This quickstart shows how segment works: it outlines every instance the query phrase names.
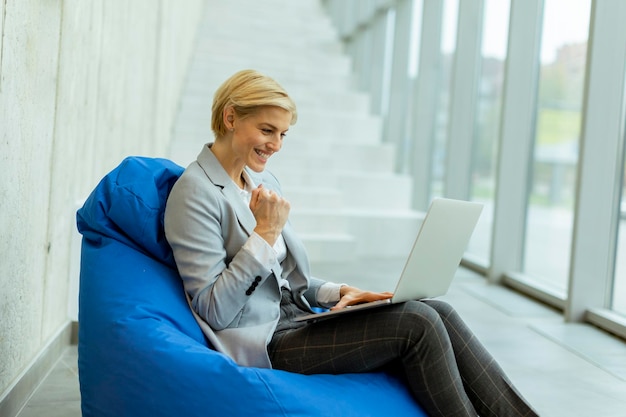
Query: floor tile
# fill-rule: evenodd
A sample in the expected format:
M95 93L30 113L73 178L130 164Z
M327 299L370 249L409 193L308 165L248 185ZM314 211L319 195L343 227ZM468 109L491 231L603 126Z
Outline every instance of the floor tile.
M18 417L81 417L80 401L69 401L65 402L59 402L51 404L47 404L33 405L29 403L21 412Z

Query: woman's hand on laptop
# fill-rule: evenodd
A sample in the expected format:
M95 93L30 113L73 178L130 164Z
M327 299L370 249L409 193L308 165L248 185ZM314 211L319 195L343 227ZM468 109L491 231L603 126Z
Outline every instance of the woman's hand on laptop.
M332 310L336 310L358 304L392 298L393 293L389 292L377 292L365 291L358 288L346 285L343 285L340 290L340 299L335 306L330 309Z

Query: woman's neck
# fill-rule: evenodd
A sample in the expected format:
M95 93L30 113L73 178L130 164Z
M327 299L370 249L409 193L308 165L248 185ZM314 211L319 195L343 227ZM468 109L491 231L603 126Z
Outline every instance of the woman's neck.
M245 163L241 163L232 155L227 146L224 146L224 142L216 140L210 148L211 151L214 155L228 175L239 188L244 189L245 187L245 181L243 175L243 171L245 167Z

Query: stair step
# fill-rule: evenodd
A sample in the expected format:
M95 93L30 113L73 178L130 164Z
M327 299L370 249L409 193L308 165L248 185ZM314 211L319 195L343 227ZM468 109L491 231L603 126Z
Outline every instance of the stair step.
M247 68L254 68L276 78L280 77L281 85L284 80L294 78L299 80L308 79L315 76L327 76L350 77L351 61L334 55L322 54L316 57L311 57L296 59L289 59L289 55L283 56L289 52L276 49L276 51L263 51L272 56L278 55L284 58L270 58L266 55L259 57L254 56L253 50L228 51L221 54L204 55L195 61L190 68L193 74L197 73L201 74L209 68L219 65L224 65L234 68L242 69Z
M332 34L333 38L337 40L337 32L330 20L321 8L310 8L305 12L300 4L290 10L284 7L290 3L284 1L273 7L268 5L266 1L253 3L245 2L246 13L241 13L236 6L229 4L222 7L218 4L213 5L210 11L206 16L206 22L211 24L211 33L217 32L240 38L244 41L250 39L245 36L253 32L259 37L266 37L270 34L276 34L298 32L317 34L319 30L325 28ZM243 30L232 30L233 24L237 27L243 27ZM232 0L228 3L237 3L236 0Z
M425 215L425 213L407 210L392 211L388 210L344 210L344 213L349 220L349 233L354 236L357 245L356 252L358 256L386 258L405 258L411 249Z
M310 88L305 85L302 85L295 89L290 89L289 93L295 102L299 113L306 114L310 112L318 111L321 106L327 111L332 112L340 112L358 114L367 114L369 106L369 101L368 97L362 94L350 91L324 90ZM206 119L211 110L212 101L212 97L202 94L196 94L190 92L181 99L178 118L194 118L195 120L202 121Z
M319 172L327 172L336 171L335 161L331 156L311 154L304 156L293 157L288 153L281 153L272 157L270 168L273 173L278 176L279 180L288 175L290 176L296 174L315 176Z
M357 118L353 117L341 116L330 116L325 118L307 115L299 116L297 124L291 127L289 135L300 140L310 140L324 143L365 144L370 145L379 144L382 133L382 123L380 119L374 116Z
M363 144L350 144L342 143L335 146L333 150L333 155L336 161L339 161L345 171L357 171L373 173L384 172L393 173L395 168L396 149L394 145L387 143Z
M315 209L303 208L301 209L295 209L290 211L290 221L296 231L300 234L325 234L329 235L338 234L348 234L349 224L343 210Z
M310 108L318 109L322 108L330 111L334 110L364 114L368 114L370 106L370 101L369 96L363 93L346 89L336 90L338 89L329 89L324 86L317 86L303 84L299 85L295 85L288 91L296 103L299 113Z
M343 207L342 194L336 188L320 187L291 187L282 187L283 195L290 203L292 210L304 210L308 209L329 210L335 210Z
M322 73L349 74L352 67L352 60L345 55L324 50L320 51L312 50L305 55L300 54L302 46L299 40L287 43L274 41L268 46L266 40L260 39L255 41L251 40L244 44L232 39L213 38L199 44L194 65L207 65L225 62L236 64L247 63L251 60L265 62L272 65L278 71L283 70L286 66L312 73L311 69L318 67Z
M236 72L240 70L253 68L275 79L288 91L298 86L317 84L328 90L337 90L344 91L352 87L355 77L351 74L326 74L316 69L304 70L293 69L289 67L278 69L271 63L251 59L235 63L228 61L221 62L219 67L213 67L199 63L192 66L188 74L188 89L212 97L215 91L221 84L225 80Z
M357 243L354 236L347 234L299 234L307 250L310 262L344 262L356 259L356 247Z
M374 210L409 210L412 204L411 185L411 179L409 176L390 173L368 173L352 171L353 172L337 172L338 177L337 184L344 196L344 201L346 208L354 208L356 209L367 208Z
M268 167L268 168L279 180L282 187L301 187L305 188L310 187L317 187L321 185L328 187L337 189L337 183L338 179L331 169L321 172L312 173L299 171L297 172L292 172L288 169L284 170L278 166L274 167L271 160Z
M309 167L301 163L309 158L314 158L325 163L324 170L349 171L368 173L392 173L394 169L395 157L395 147L390 144L379 143L375 144L334 144L323 141L304 140L300 138L293 138L288 134L280 153L272 162L272 169L284 171L290 168L294 172Z

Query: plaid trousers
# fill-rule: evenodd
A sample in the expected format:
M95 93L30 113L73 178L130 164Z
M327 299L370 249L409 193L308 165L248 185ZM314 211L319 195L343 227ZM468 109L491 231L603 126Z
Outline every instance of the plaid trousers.
M431 417L482 416L487 417L538 416L512 384L498 364L449 304L436 300L413 301L359 312L310 324L292 322L293 317L305 313L296 306L289 290L283 290L279 325L268 347L268 352L274 368L304 374L335 374L364 372L401 367L412 395Z

